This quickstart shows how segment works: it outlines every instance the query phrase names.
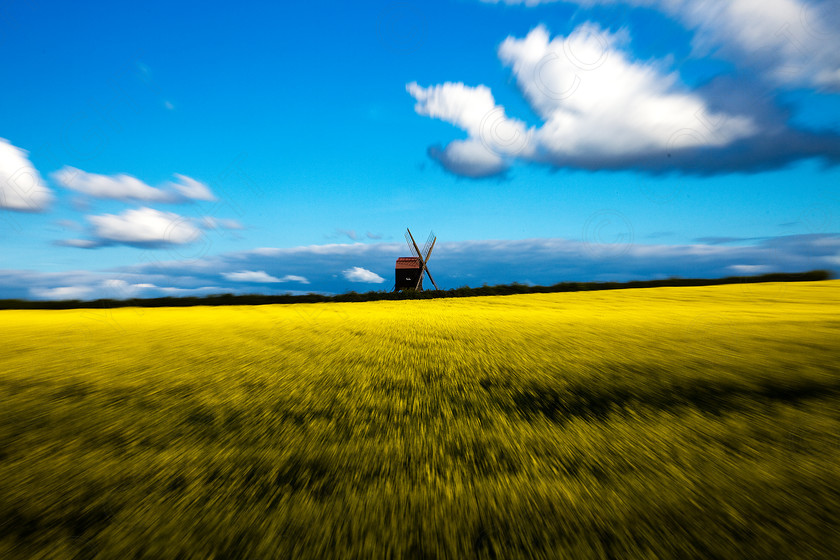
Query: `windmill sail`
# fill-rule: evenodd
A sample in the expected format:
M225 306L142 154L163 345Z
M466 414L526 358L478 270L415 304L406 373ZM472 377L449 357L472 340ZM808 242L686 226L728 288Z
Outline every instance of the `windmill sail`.
M406 230L405 236L406 242L411 252L414 256L422 258L418 251L416 246L414 243L409 230Z
M429 235L425 244L422 251L422 254L424 261L427 260L432 246L436 238L432 230Z

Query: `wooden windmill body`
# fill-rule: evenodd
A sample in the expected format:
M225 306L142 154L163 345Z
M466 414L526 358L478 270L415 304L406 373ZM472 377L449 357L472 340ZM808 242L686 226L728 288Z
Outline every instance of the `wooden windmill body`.
M437 291L439 289L428 269L427 264L436 241L434 233L430 233L422 252L418 246L408 228L405 236L408 245L414 256L410 257L398 257L395 266L395 280L394 291L412 290L423 291L423 276L427 275Z

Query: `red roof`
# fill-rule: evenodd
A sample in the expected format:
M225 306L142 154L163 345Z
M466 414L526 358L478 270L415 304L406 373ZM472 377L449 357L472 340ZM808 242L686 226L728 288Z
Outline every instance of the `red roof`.
M415 269L420 268L420 259L417 257L399 257L396 262L395 269Z

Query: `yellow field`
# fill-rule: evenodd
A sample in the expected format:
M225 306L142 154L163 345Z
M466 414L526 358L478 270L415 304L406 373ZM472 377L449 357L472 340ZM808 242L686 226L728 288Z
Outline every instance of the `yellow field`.
M0 558L327 558L701 557L832 558L840 546L840 280L408 301L182 308L0 312Z

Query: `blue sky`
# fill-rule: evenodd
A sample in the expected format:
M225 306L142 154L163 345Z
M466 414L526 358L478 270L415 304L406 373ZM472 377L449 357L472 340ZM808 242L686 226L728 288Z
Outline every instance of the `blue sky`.
M336 292L391 288L394 258L408 253L401 238L407 225L423 240L431 228L440 236L430 266L442 288L485 283L707 276L840 267L840 13L833 2L795 0L704 2L669 0L484 2L479 0L278 3L164 2L125 3L10 0L0 12L4 84L0 93L0 265L0 298L125 297L224 292Z

